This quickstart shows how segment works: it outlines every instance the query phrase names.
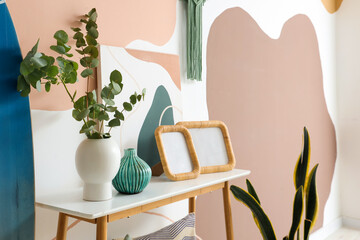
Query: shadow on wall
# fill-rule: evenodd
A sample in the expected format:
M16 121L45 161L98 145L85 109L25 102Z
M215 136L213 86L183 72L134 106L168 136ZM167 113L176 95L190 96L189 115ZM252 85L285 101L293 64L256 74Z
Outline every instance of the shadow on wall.
M312 140L311 169L314 163L320 163L317 179L320 203L319 216L315 229L322 225L324 207L329 195L336 159L336 148L335 129L328 113L324 96L322 71L316 34L313 25L305 15L297 15L286 22L279 39L271 39L263 32L251 16L240 8L232 8L222 13L215 21L209 34L207 54L207 90L209 114L210 119L221 119L226 123L229 129L235 154L237 159L237 168L248 169L252 171L250 178L258 193L278 235L286 235L291 224L292 214L292 202L295 191L292 174L287 169L294 169L301 147L303 125L308 127ZM225 228L223 223L222 198L218 192L198 198L197 211L198 215L197 232L204 239L223 239L225 235ZM261 239L261 235L253 221L251 213L241 204L233 204L233 215L236 239ZM244 178L232 183L244 187Z

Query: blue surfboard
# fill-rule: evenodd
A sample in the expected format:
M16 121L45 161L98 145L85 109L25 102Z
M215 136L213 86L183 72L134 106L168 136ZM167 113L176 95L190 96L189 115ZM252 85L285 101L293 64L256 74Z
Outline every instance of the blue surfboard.
M15 30L8 9L4 0L0 0L0 240L34 240L35 213L34 200L34 175L33 152L29 101L28 97L21 97L17 90L17 77L19 74L20 65L22 58Z

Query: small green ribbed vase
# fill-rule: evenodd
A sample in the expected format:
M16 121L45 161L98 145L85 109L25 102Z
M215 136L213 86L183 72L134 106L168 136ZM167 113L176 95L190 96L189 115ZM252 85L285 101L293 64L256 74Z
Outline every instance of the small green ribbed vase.
M143 191L150 181L152 173L151 169L147 163L137 156L136 149L132 148L128 148L130 149L126 149L123 157L121 161L120 167L118 172L114 179L112 180L112 184L117 191L121 193L130 194L134 194L139 193Z

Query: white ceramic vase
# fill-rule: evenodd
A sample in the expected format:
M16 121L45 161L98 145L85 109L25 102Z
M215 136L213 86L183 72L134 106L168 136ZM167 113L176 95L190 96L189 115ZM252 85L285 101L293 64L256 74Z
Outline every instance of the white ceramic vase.
M83 195L83 199L89 201L104 201L112 198L112 186L111 181L116 175L119 169L121 158L120 150L116 142L110 138L105 139L86 139L81 142L76 151L76 168L80 177L81 177L84 182Z

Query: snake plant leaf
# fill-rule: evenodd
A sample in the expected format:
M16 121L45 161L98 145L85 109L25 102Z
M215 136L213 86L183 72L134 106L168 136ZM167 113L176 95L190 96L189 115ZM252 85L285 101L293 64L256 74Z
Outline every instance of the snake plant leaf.
M308 240L309 238L310 229L312 224L312 222L310 220L306 219L304 221L304 240Z
M309 168L310 156L311 149L310 148L310 139L308 131L306 127L304 127L303 140L303 148L295 168L294 175L295 190L296 189L297 189L301 186L305 186L308 169Z
M250 195L251 195L256 199L259 204L260 206L261 204L261 203L257 194L254 188L251 183L247 178L246 180L247 188Z
M304 197L303 191L303 187L301 186L297 191L294 198L293 209L293 217L292 224L290 230L288 239L290 240L294 240L295 235L299 228L301 219L302 218L303 208L303 195Z
M289 237L287 236L282 239L284 240L289 240Z
M260 225L260 230L264 240L276 240L275 232L274 231L271 223L269 219L259 204L256 199L247 192L240 188L236 186L232 185L230 189L236 199L246 205L252 212L256 217L258 219L259 227Z
M308 182L305 189L306 197L305 195L306 205L306 213L305 217L307 221L308 220L311 221L311 225L309 231L313 227L316 221L318 210L318 196L316 186L316 176L318 165L317 163L311 171L308 178Z

